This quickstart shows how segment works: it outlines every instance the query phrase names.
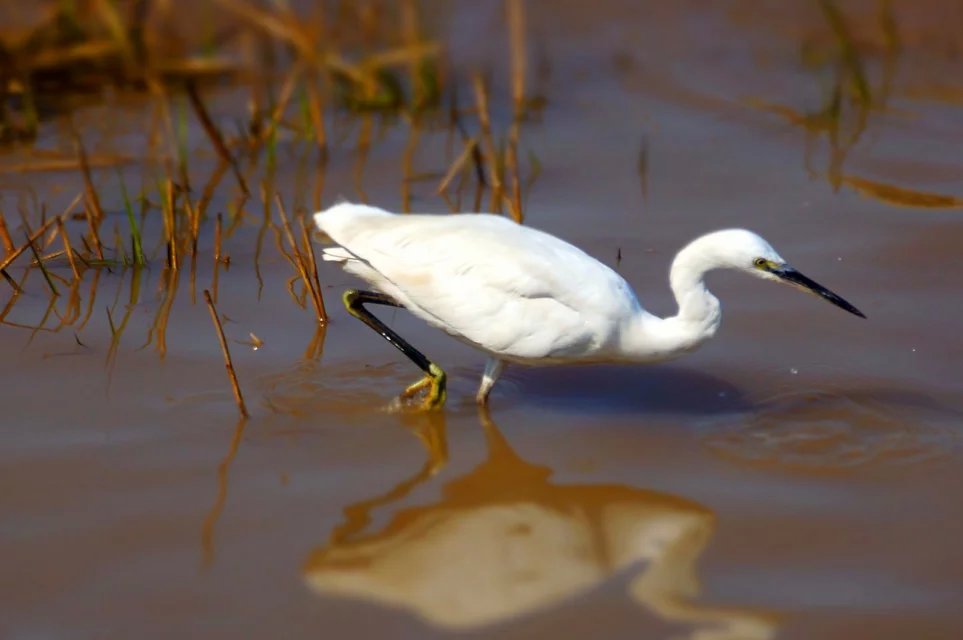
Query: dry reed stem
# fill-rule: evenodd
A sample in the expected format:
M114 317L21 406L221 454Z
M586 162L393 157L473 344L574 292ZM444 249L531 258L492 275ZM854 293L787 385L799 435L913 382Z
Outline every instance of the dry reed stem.
M33 240L25 233L27 240L27 245L31 251L44 278L54 297L59 296L59 292L53 282L49 273L46 268L36 247Z
M436 195L441 195L446 193L451 182L455 177L460 174L471 159L478 141L471 137L466 143L462 151L449 168L436 190Z
M30 71L61 70L72 64L80 64L86 62L96 62L117 53L117 44L112 40L105 38L95 38L75 45L55 46L36 52L31 58L29 63Z
M249 414L245 405L235 372L227 343L217 311L209 290L205 289L203 293L214 324L224 359L225 365L232 388L233 394L241 416L248 419Z
M357 145L357 154L352 172L355 189L359 198L363 202L368 202L368 198L363 186L363 178L371 145L372 134L374 125L373 119L370 114L366 114L362 117L359 129Z
M174 184L172 179L168 176L165 186L165 209L164 213L168 235L168 261L170 268L176 271L178 267L177 245L176 234L176 221L174 203Z
M411 183L413 179L413 161L420 137L420 126L417 119L412 120L408 139L405 146L402 157L402 173L401 188L402 210L405 214L411 211L410 203L411 197Z
M69 238L64 225L62 217L58 217L56 220L57 226L64 246L64 250L67 256L69 264L75 280L80 280L80 274Z
M219 161L203 189L200 197L196 206L197 210L199 216L203 217L213 198L215 192L228 166L223 160ZM243 192L240 197L245 199L249 194L249 192Z
M96 189L93 183L85 149L79 134L74 131L74 137L81 171L84 183L84 194L86 205L84 209L94 250L99 260L105 260L98 229L104 215Z
M327 153L326 150L322 152L315 174L315 181L312 196L312 202L313 208L316 212L321 209L321 203L324 190L327 165Z
M366 57L360 68L366 81L371 81L371 71L378 68L410 64L430 56L435 56L440 50L439 44L435 42L421 42L414 44L408 45L372 54Z
M18 283L4 271L0 273L11 285L14 291L0 312L0 324L8 324L6 317L14 307L16 303L23 291L22 286L23 282ZM25 276L30 275L28 271Z
M214 254L215 267L221 262L222 239L223 213L218 213L215 220Z
M213 292L213 297L216 303L218 295L219 271L221 262L222 240L222 235L223 217L222 213L218 213L215 220L214 253L214 261L211 288Z
M318 312L318 320L320 324L325 324L328 319L321 291L321 287L319 279L316 257L308 229L305 225L303 219L299 219L302 233L302 240L304 244L304 249L310 260L310 273L313 284L312 292L316 297L316 301L315 305Z
M291 44L303 61L313 66L341 74L367 90L371 90L377 82L372 71L380 67L405 63L412 59L434 54L440 49L436 43L428 43L412 47L404 47L369 56L363 65L357 65L350 63L336 53L319 47L316 41L301 26L293 13L285 12L281 15L269 13L241 0L215 0L216 4L240 17L252 26Z
M66 221L72 213L74 209L84 197L84 193L80 191L62 212L59 217Z
M158 136L167 142L167 151L164 157L164 164L169 175L173 172L170 167L172 160L178 158L177 139L172 119L169 96L162 82L148 73L146 81L149 92L155 97L154 105L156 117L152 124L151 138Z
M505 164L511 180L511 192L509 200L509 206L511 215L515 222L522 223L523 219L521 193L521 182L519 174L517 151L519 139L520 117L516 114L509 132L509 138L507 147Z
M0 163L0 173L38 173L68 171L74 171L80 169L81 165L77 158L51 158L27 161L13 164ZM91 168L107 168L135 162L136 158L124 156L87 156L87 165Z
M271 185L263 181L260 189L264 211L264 216L261 227L261 231L266 234L268 230L272 231L275 245L282 257L297 271L298 266L294 254L288 252L284 245L285 241L282 228L273 222L273 212L271 208L271 198L269 194L269 189ZM280 194L275 195L276 202L280 203ZM282 217L286 216L286 210L281 213ZM261 241L261 237L259 233L259 245Z
M471 155L475 174L475 190L472 211L480 211L482 206L482 200L486 186L484 163L484 157L481 150L480 145L476 144L473 148ZM459 205L461 200L461 195L459 192Z
M281 197L277 193L275 200L282 222L282 227L293 255L293 262L307 290L310 294L316 313L318 322L323 323L327 321L327 316L320 292L320 285L316 290L309 273L309 266L296 241Z
M39 259L45 263L56 259L60 257L65 255L65 250L57 250L50 253L42 254ZM35 262L30 266L37 266Z
M184 208L187 214L188 220L190 224L191 250L192 258L195 258L197 253L197 244L199 235L200 217L199 210L191 204L190 198L185 193L184 200Z
M517 119L523 116L525 109L525 86L527 70L527 62L525 38L525 13L523 0L506 0L507 19L510 39L510 55L512 92L514 107L514 114Z
M323 158L326 158L327 152L327 136L323 113L321 95L321 91L319 87L317 78L311 74L306 74L307 76L305 84L308 98L308 109L311 120L316 142Z
M257 141L258 143L268 140L275 132L291 100L296 83L296 80L300 74L300 65L295 65L291 72L286 77L279 94L277 103L269 118L269 124L262 132Z
M291 261L299 268L304 266L303 256L302 256L299 245L295 242L292 229L280 194L275 194L275 203L278 209L282 222L282 228L291 249ZM305 277L305 284L307 284L307 278Z
M488 177L491 187L490 209L496 213L500 213L502 209L503 186L497 162L497 153L492 135L489 111L489 105L487 89L481 76L476 74L471 78L475 94L477 114L481 128L483 141L488 167Z
M191 303L193 305L196 301L196 283L197 261L197 248L199 233L200 219L200 215L196 209L192 206L189 195L185 193L184 198L184 206L191 226L190 230L191 236L191 255L189 275L189 287Z
M4 248L4 256L8 255L15 249L15 245L10 235L5 216L0 209L0 238L2 241Z
M246 182L238 167L234 158L227 147L220 132L214 123L198 92L195 82L191 81L186 84L187 94L197 116L216 151L223 161L230 166L243 193L249 193Z
M314 60L318 54L315 43L311 40L294 25L285 23L282 19L271 13L260 9L240 0L213 0L218 6L235 14L254 26L280 39L288 41L305 59Z
M406 0L400 4L400 29L403 41L409 51L416 50L421 46L418 10L413 0ZM426 94L426 87L420 72L421 57L411 56L407 64L412 96L412 102L416 110L424 105Z
M48 220L40 227L27 237L27 242L17 248L4 259L0 264L0 272L5 271L8 266L26 250L33 247L34 251L33 243L39 238L52 226L56 223L59 217L55 217Z
M14 294L11 299L16 299L23 291L20 285L5 271L0 271L0 276L2 276L14 290Z
M189 282L190 300L192 307L196 302L196 288L197 258L196 253L191 255L191 261L189 273Z

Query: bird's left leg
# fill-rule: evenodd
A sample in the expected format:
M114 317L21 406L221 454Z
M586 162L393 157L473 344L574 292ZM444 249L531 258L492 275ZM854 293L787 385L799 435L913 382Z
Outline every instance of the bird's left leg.
M494 357L490 357L487 362L479 389L476 395L476 402L483 407L487 405L489 395L496 381L503 370L505 365L504 361Z
M406 341L399 335L364 308L364 304L377 304L398 307L402 306L389 296L380 293L350 289L343 294L343 301L348 312L376 331L425 372L426 377L408 387L401 395L401 399L408 399L425 389L429 389L421 408L430 409L441 407L446 400L446 375L444 371Z

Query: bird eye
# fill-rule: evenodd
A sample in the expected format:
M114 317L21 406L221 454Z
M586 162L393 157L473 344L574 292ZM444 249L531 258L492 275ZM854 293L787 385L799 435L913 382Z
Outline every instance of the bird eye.
M758 268L764 268L768 265L768 261L766 259L759 257L761 258L757 258L753 261L753 265Z

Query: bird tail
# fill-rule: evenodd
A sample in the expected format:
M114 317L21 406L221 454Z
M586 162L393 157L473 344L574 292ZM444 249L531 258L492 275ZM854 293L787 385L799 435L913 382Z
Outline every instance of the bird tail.
M325 261L330 261L342 264L357 258L342 247L331 247L322 249L322 259Z
M347 202L340 202L327 209L314 214L314 221L319 230L323 232L336 241L340 231L350 226L354 222L362 218L373 216L389 216L393 214L380 208Z

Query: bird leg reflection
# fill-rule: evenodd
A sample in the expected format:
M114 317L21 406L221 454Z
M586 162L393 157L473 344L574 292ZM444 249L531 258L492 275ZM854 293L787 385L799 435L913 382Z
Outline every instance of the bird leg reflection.
M414 475L400 482L388 492L349 505L343 508L344 521L333 530L330 536L329 545L344 545L361 536L372 522L375 509L396 503L408 496L415 488L430 479L444 467L448 459L445 418L443 413L421 414L411 417L423 420L409 425L425 447L428 456L424 463Z
M571 601L620 575L625 575L631 597L660 624L686 625L678 634L691 640L772 640L779 620L768 612L706 604L698 600L699 582L697 563L712 536L716 520L712 511L685 498L627 485L554 482L552 468L526 460L514 450L484 407L479 412L488 455L478 466L445 482L436 499L403 506L399 502L429 477L431 460L389 492L344 508L345 520L308 558L304 568L306 582L318 595L350 597L410 611L438 628L454 631L472 631L542 612L560 611ZM443 437L445 413L406 415L433 456L436 448L432 443ZM384 524L372 528L374 509L387 510Z
M427 390L424 400L420 403L420 408L425 410L439 408L444 404L446 397L446 375L444 371L362 306L369 303L397 307L402 306L390 297L382 293L350 289L343 294L343 301L348 312L376 331L391 344L397 348L426 374L424 378L406 388L399 398L402 402L410 400L422 391Z

